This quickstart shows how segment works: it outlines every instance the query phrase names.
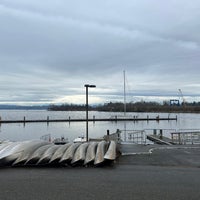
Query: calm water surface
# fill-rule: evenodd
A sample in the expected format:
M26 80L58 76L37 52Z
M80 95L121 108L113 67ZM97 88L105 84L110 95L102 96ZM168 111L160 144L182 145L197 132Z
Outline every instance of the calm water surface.
M176 117L177 114L177 121L150 121L128 122L89 122L89 137L92 138L101 137L106 134L108 129L113 134L117 129L124 130L141 130L145 129L147 132L152 133L154 129L170 129L165 131L165 134L169 134L172 130L187 129L200 129L200 114L184 114L154 113L128 113L128 115L140 117L155 117L159 115L161 117ZM6 140L19 141L33 139L39 139L42 135L50 134L52 139L63 136L67 138L71 141L77 137L85 134L85 122L60 122L56 123L30 123L22 124L24 123L10 124L0 124L0 140ZM85 118L85 112L74 112L37 110L0 110L0 115L2 120L20 120L24 118L29 119L47 119L47 115L50 119L70 119ZM119 115L123 115L123 113L99 112L89 112L89 118L93 118L94 115L97 118L108 118L112 116Z

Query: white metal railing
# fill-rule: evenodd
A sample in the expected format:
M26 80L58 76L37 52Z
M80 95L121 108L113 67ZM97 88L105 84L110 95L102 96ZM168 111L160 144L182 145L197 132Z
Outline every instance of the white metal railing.
M154 143L152 142L147 139L147 135L161 135L170 139L171 139L171 142L175 144L200 144L200 129L177 129L179 130L173 129L145 129L141 130L118 130L118 133L120 133L120 141L123 143L143 144L150 144Z
M182 129L171 133L172 141L177 144L200 144L200 130L192 129L188 130L190 129Z
M120 130L120 136L122 143L127 143L142 144L146 144L146 135L145 130Z

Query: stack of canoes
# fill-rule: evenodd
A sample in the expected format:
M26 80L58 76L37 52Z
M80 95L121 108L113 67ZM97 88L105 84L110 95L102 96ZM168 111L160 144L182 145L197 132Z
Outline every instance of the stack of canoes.
M78 165L86 166L91 165L98 166L107 163L107 161L114 161L116 158L116 143L113 141L108 142L104 141L96 142L74 143L67 143L63 145L54 145L56 144L38 140L33 141L11 142L7 142L0 144L0 166L24 166L33 165L37 166L42 165L60 165L64 166L71 165L71 166Z

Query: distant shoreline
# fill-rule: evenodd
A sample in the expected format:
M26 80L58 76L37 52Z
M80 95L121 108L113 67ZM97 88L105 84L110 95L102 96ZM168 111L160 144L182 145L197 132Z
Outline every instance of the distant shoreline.
M90 106L88 106L88 110L90 111L94 111L115 112L135 112L142 113L142 112L157 113L200 113L200 102L187 103L178 105L172 105L167 102L162 104L155 102L145 102L127 103L125 104L121 102L116 102L118 103L109 102L111 103L106 103L102 105ZM50 105L47 110L54 111L85 111L85 105L67 104L64 104L60 105Z
M115 103L109 102L111 103L107 103L99 105L89 105L88 108L89 111L110 112L119 112L124 113L124 109L126 113L134 112L139 113L192 113L200 113L200 102L186 103L188 104L180 105L171 105L167 103L163 104L160 104L156 102L145 102L127 103L125 108L123 103L119 102ZM0 110L38 110L57 111L83 111L87 110L85 104L80 105L74 104L67 104L57 105L51 104L53 105L35 105L31 106L21 105L0 105Z

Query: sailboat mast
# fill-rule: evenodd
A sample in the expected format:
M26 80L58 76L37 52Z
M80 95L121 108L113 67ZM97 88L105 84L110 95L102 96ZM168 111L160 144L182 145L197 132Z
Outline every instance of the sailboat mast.
M124 77L124 116L126 116L126 89L125 76L125 70L123 71Z

